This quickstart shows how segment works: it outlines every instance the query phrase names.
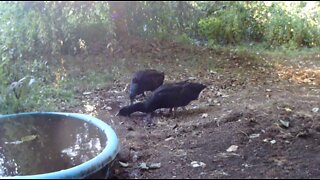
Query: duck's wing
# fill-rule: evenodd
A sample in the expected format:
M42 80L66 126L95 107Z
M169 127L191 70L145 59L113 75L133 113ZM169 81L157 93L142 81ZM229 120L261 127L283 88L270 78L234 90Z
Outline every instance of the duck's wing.
M169 85L171 86L165 85L167 86L160 86L146 101L146 107L147 107L153 111L160 108L168 108L175 107L177 102L179 102L179 99L181 99L181 92L183 88L182 86L176 85Z

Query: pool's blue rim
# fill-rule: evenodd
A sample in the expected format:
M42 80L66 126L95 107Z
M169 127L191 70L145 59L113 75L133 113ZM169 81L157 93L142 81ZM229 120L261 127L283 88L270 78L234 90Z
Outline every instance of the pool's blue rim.
M84 178L98 171L104 167L112 161L116 156L119 151L120 147L119 141L117 136L113 129L108 125L102 121L92 116L76 113L52 112L27 112L29 113L24 113L4 115L0 115L0 119L5 118L9 118L18 116L31 115L58 115L70 117L79 119L87 122L92 124L96 126L104 132L107 138L106 146L102 152L92 159L84 163L74 167L67 169L49 173L32 175L18 176L12 176L0 177L0 179L59 179L70 179L74 178L75 179Z

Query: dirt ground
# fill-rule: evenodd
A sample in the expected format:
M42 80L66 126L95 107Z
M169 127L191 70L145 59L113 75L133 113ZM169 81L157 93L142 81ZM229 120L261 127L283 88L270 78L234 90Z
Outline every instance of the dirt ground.
M291 178L320 178L320 118L319 113L320 103L320 71L320 61L319 54L310 54L288 59L284 56L278 59L268 55L243 53L237 51L217 50L173 44L152 44L151 49L141 48L128 52L120 52L116 57L106 56L104 60L100 61L93 59L72 65L70 71L76 66L85 69L105 70L116 66L112 63L121 63L118 79L104 88L89 90L80 90L77 96L83 103L71 108L69 111L92 114L112 126L119 137L121 148L112 170L112 178L170 179L191 178ZM154 68L165 72L165 82L169 82L188 79L192 81L204 83L208 86L201 94L198 100L193 101L183 110L179 108L175 118L169 115L167 109L157 111L153 119L155 126L148 127L144 121L145 113L136 113L129 117L119 117L115 115L121 107L129 104L128 89L131 74L135 71L144 68ZM90 110L84 110L88 102L95 107ZM127 70L123 74L121 68Z

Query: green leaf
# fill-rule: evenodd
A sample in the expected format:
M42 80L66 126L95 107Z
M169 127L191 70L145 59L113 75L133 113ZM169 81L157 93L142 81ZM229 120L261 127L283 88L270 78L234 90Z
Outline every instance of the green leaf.
M37 138L39 136L37 135L29 135L24 137L23 138L22 136L21 141L26 142L31 141Z

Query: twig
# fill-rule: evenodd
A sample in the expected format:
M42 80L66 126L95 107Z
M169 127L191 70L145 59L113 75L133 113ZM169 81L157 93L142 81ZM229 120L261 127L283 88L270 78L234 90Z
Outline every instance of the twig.
M239 131L245 135L249 138L248 134L240 130Z

